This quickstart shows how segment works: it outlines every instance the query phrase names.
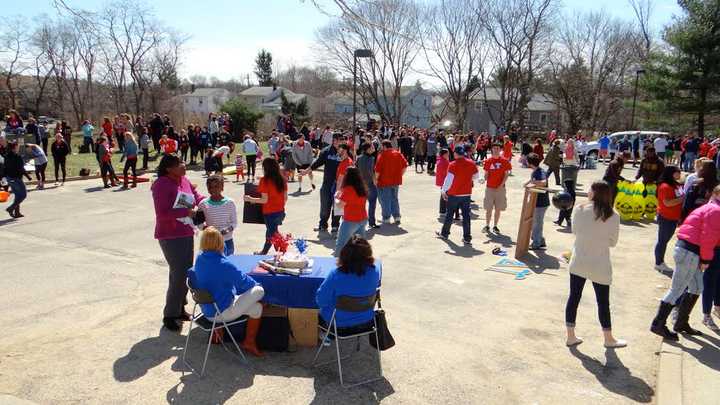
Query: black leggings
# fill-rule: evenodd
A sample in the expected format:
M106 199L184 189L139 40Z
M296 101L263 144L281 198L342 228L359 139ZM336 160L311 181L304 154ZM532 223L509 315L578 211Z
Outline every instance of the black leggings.
M54 160L54 168L55 180L57 183L58 179L59 169L63 170L62 171L62 181L64 184L66 177L66 160L64 159L58 159Z
M45 171L47 167L47 162L40 165L36 165L35 168L35 172L37 180L43 183L44 183L46 179L45 175Z
M577 309L581 298L586 279L580 276L574 274L570 274L570 295L567 302L566 309L566 325L569 327L574 327L577 313ZM609 285L600 284L593 282L593 287L595 292L598 309L599 320L603 330L611 330L611 319L609 305Z
M255 177L256 156L257 155L246 155L247 169L247 175L250 176Z
M129 171L132 171L132 175L134 179L137 175L136 173L137 159L137 158L130 158L126 159L123 171L124 181L126 185L128 181L127 176ZM135 179L134 180L135 183Z

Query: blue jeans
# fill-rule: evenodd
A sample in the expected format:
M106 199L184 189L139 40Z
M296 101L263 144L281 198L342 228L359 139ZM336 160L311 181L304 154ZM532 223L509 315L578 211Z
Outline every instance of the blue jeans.
M696 158L697 157L695 152L686 152L685 151L683 163L682 161L683 170L687 172L692 172L694 169L694 162Z
M230 256L234 254L234 241L233 239L229 239L224 242L225 247L224 250L224 255L226 256Z
M654 252L656 265L664 264L664 258L666 250L667 244L673 236L677 226L677 221L669 220L658 214L657 218L658 228L658 238Z
M368 222L370 226L376 225L375 214L378 196L378 191L377 187L373 184L368 184L368 194L367 198L368 204Z
M471 196L456 196L448 195L447 207L441 234L445 237L449 236L450 230L453 220L454 213L458 210L462 211L463 240L468 241L472 240L471 233L470 202Z
M535 207L531 235L531 247L538 247L546 245L545 239L543 236L543 231L544 217L548 207Z
M278 228L282 223L285 217L285 212L275 212L277 213L265 214L264 219L266 226L266 238L265 243L263 249L260 254L264 255L267 254L272 244L271 244L270 240L274 234L278 232Z
M342 249L354 234L358 234L360 237L365 238L366 236L366 227L368 222L367 219L358 222L350 221L343 220L339 228L336 241L335 253L334 253L336 257L339 256Z
M391 215L396 220L401 219L398 197L399 186L388 186L386 187L378 187L377 189L379 202L380 202L383 221L389 221Z
M663 302L675 305L678 300L687 287L688 294L700 295L703 290L703 272L699 271L700 256L681 247L676 246L674 250L674 258L676 266L672 276L671 286L669 290L662 299Z
M15 197L12 204L7 208L10 210L19 209L20 204L27 196L27 190L22 178L12 178L8 177L7 180L10 187Z

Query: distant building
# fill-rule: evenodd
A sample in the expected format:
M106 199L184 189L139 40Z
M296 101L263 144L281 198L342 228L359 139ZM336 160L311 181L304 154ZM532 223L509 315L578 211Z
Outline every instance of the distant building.
M483 92L479 91L473 95L467 109L465 124L465 130L472 130L478 132L487 132L493 135L497 133L500 125L500 113L501 109L500 96L500 89L496 88L486 88L487 99L487 103ZM559 127L560 122L560 113L556 106L549 97L543 94L533 94L528 104L525 113L525 127L532 131L543 131Z
M308 113L312 115L314 111L314 103L311 97L305 94L295 93L285 88L277 86L254 86L243 91L239 94L239 98L246 104L254 107L261 111L268 113L277 113L281 111L282 105L282 101L281 94L284 94L288 101L294 103L298 103L305 99L308 105Z
M181 95L183 110L185 113L189 113L203 115L207 115L211 112L217 112L224 103L230 99L232 95L228 90L220 88L197 88L193 92Z
M423 128L427 128L431 126L433 111L433 101L432 94L428 91L419 86L403 86L400 90L400 102L402 107L401 118L400 120L402 124ZM352 94L348 94L336 92L327 97L334 108L326 108L324 112L339 117L349 118L352 114L353 103ZM369 103L365 106L361 97L357 97L356 112L358 122L365 122L369 113L371 118L378 117L380 110L394 112L394 107L392 104L391 91L389 88L386 92L388 100L389 108L378 108L374 101ZM379 95L380 100L379 103L381 107L385 107L385 100Z

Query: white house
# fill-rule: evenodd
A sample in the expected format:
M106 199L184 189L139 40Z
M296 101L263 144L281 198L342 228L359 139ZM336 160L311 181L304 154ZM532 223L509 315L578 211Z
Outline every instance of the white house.
M298 103L304 99L308 103L309 113L312 114L313 110L313 101L305 94L295 93L285 88L277 86L255 86L242 91L239 95L240 99L247 105L253 106L262 111L271 113L280 111L282 106L281 93L283 93L290 103Z
M183 110L187 113L206 115L212 112L217 112L223 104L231 98L232 94L228 90L220 88L198 88L192 92L179 96L182 100Z

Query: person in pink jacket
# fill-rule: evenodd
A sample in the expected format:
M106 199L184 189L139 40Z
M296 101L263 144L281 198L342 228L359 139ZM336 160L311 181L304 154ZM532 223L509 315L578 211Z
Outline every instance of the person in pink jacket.
M443 184L447 175L449 164L449 153L448 149L442 148L439 152L436 159L435 176L435 185L438 187L442 187ZM441 195L440 199L439 212L439 217L443 220L446 212L446 202Z
M674 252L674 257L676 268L673 273L671 286L669 290L661 300L657 314L651 325L651 331L666 339L675 341L679 340L677 333L686 333L690 335L701 335L702 333L690 327L689 322L689 316L703 289L703 273L713 259L716 247L720 247L720 186L716 186L713 191L711 199L704 205L696 209L684 220L677 233L678 240ZM674 305L681 296L684 296L678 307L678 316L673 329L676 333L670 332L666 326L666 321ZM682 294L687 288L687 293Z
M195 188L185 176L185 165L177 155L166 154L162 158L157 169L158 178L151 187L156 217L155 234L169 267L169 283L166 295L166 301L164 309L163 324L168 330L177 331L181 329L180 322L189 320L189 316L184 309L187 291L186 281L187 275L187 270L193 266L194 231L192 219L195 215L198 205L205 197L199 194Z

